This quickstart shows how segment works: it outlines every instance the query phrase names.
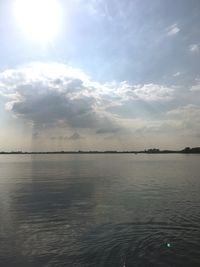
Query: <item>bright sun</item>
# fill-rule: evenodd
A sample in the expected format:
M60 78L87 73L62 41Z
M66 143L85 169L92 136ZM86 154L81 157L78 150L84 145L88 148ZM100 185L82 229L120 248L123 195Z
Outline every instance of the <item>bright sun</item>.
M33 41L44 45L50 42L54 39L61 29L62 11L61 6L58 0L15 0L14 10L17 22L27 37Z

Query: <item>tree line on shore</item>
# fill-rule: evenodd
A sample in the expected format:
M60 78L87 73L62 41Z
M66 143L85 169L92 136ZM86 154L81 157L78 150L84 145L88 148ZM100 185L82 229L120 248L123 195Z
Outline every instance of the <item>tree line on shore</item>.
M107 153L111 154L118 153L131 153L136 154L140 153L155 154L179 153L192 154L200 153L200 147L194 147L192 148L188 147L183 148L185 149L179 150L162 150L155 148L147 149L139 151L130 150L124 151L111 150L103 151L93 151L95 150L87 151L80 151L82 150L76 151L33 151L28 152L20 151L0 151L0 154L100 154Z

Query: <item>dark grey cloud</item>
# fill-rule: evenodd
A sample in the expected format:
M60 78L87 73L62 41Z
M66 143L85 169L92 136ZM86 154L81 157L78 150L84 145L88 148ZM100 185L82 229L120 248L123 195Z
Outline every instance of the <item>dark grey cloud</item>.
M110 136L119 137L125 134L131 134L140 130L145 133L148 128L152 132L162 131L163 124L172 125L173 129L180 128L180 123L165 115L171 110L175 110L177 102L181 99L181 92L176 87L152 83L146 84L132 84L126 81L122 82L112 82L103 84L98 82L94 82L80 70L74 69L62 64L52 63L46 64L37 63L16 69L11 69L0 73L0 89L1 95L7 99L6 108L10 113L32 125L34 139L45 138L42 134L43 129L49 134L51 140L79 140L89 133L101 138ZM188 91L188 95L198 94L196 87ZM189 109L184 109L186 114L191 113L191 108ZM160 116L150 115L151 110ZM190 117L193 123L194 111ZM182 117L179 120L184 121Z
M94 114L92 106L95 100L90 97L84 96L78 99L72 99L68 98L65 94L57 92L53 92L44 90L43 93L33 95L28 93L26 95L21 92L23 100L18 102L13 103L11 110L18 116L23 116L24 118L33 122L37 125L45 124L48 125L56 123L60 120L74 127L90 127L94 125L97 118L98 120L98 115ZM39 90L42 90L46 88L40 86ZM37 88L31 88L28 90L34 90Z
M96 133L99 134L107 134L114 133L112 134L117 133L120 131L120 128L114 128L110 130L107 128L101 128L97 130Z
M61 127L68 127L74 129L93 129L96 134L116 134L120 132L123 127L119 121L119 117L109 111L108 107L113 106L119 106L128 101L144 101L148 102L163 101L170 101L173 97L173 89L166 86L156 84L136 85L132 85L127 82L102 84L92 81L83 73L78 70L70 68L65 65L53 63L49 64L36 63L19 69L3 71L0 76L1 87L4 94L9 100L6 105L7 110L11 111L15 116L20 117L32 124L35 132L40 132L42 128ZM73 135L72 139L77 137Z
M93 129L106 128L107 130L112 132L114 127L116 129L116 123L109 114L102 109L99 102L101 101L98 92L98 86L91 83L86 76L78 71L62 66L64 69L58 71L57 69L61 65L48 64L44 64L40 72L32 66L24 69L14 70L1 74L0 80L2 84L2 91L6 97L10 99L6 104L6 108L18 117L22 118L27 121L33 124L35 129L38 130L42 128L56 127L60 126L65 127L84 129ZM76 133L69 138L76 139L80 138ZM54 68L57 73L53 74Z
M37 132L33 132L32 137L33 139L37 139L39 137L39 133Z
M69 138L70 140L74 140L81 139L84 137L81 137L81 135L77 133L73 133Z
M74 133L70 136L54 136L49 139L53 140L76 140L83 139L85 138L78 133L76 132Z

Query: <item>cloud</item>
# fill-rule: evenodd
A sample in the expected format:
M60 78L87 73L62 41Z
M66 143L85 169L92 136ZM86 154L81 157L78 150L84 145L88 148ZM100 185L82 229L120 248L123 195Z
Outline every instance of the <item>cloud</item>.
M20 69L7 70L0 74L1 93L10 100L6 104L6 109L12 112L18 117L20 117L28 121L38 127L45 125L47 127L57 125L64 125L73 128L98 128L105 127L112 130L115 123L105 111L100 110L98 102L98 93L96 85L93 84L85 74L78 70L70 68L64 65L55 63L47 64L35 63ZM73 136L74 138L78 136Z
M133 100L140 100L149 102L154 101L152 102L159 101L167 101L173 99L174 95L174 89L169 87L157 84L149 83L151 84L135 85L129 85L127 82L123 82L119 88L119 95L124 98L122 99L128 100L132 99Z
M54 136L49 139L53 140L76 140L85 138L83 137L78 133L76 132L74 133L70 136Z
M180 28L176 25L178 24L173 24L166 29L167 35L168 36L172 36L176 35L180 32Z
M103 128L99 129L95 132L98 134L104 134L113 133L114 134L120 131L120 129L118 128L113 128L112 131L110 131L106 128Z
M177 109L172 110L167 113L169 115L175 116L180 118L180 117L184 118L188 118L192 116L196 117L197 114L200 119L200 108L198 106L191 104L183 106L182 106L175 108Z
M170 100L174 97L173 96L174 89L156 84L147 84L140 87L138 87L134 92L137 97L141 99L143 99L147 101L155 101Z
M198 133L200 130L200 110L199 106L191 104L189 104L187 105L178 107L175 109L168 112L167 111L167 116L173 121L179 123L180 127L181 128L189 132Z
M194 53L196 53L200 52L200 44L192 44L189 46L189 50Z
M37 132L33 132L33 134L32 135L34 139L37 139L39 135L39 133Z
M200 91L200 79L198 78L196 78L196 84L192 86L191 85L190 91L191 91L195 92L196 90L196 92L199 91Z
M193 85L190 90L193 91L200 91L200 83L196 84L198 85Z
M177 77L181 75L181 72L177 72L173 74L173 77Z
M73 133L69 138L71 140L76 140L84 138L82 137L81 136L81 135L77 133Z
M110 134L114 135L119 134L130 126L123 123L123 115L109 111L108 107L124 105L126 102L145 101L143 102L169 101L174 98L174 89L166 86L152 83L148 84L131 84L126 81L122 82L99 83L91 80L86 74L81 71L62 64L54 63L33 63L26 66L15 69L6 70L0 73L0 87L1 97L3 96L7 99L6 110L30 124L37 133L36 138L40 135L40 131L47 129L62 128L66 128L75 133L69 137L62 134L56 139L76 140L82 138L77 132L89 130L95 134L102 135L106 135Z

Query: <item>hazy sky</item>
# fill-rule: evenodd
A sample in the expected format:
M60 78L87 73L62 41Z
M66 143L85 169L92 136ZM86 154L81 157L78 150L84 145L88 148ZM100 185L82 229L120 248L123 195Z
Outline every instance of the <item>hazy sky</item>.
M17 0L0 0L0 150L62 150L97 149L101 150L114 149L141 149L154 147L161 148L181 148L187 146L200 146L200 0L194 0L106 0Z

